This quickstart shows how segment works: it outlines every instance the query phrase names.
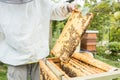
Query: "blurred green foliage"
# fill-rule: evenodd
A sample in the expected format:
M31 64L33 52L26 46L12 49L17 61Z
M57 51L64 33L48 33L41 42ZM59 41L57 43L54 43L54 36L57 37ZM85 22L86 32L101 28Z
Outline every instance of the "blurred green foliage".
M94 30L98 30L99 32L98 37L98 41L106 40L111 41L120 41L120 37L118 37L120 33L120 29L119 31L120 25L120 20L116 20L114 17L114 13L117 11L120 11L120 3L118 2L113 1L115 0L102 0L101 2L97 2L97 0L90 0L90 2L87 0L85 0L84 8L86 8L86 7L90 9L84 9L86 10L90 10L87 12L91 12L94 13L94 17L91 23L89 28L87 29ZM63 20L65 21L53 21L53 26L52 24L53 28L53 42L55 42L62 30L65 25L65 24L67 20Z
M120 53L120 43L118 42L111 42L108 44L109 50L113 53L111 54L117 55L117 53Z

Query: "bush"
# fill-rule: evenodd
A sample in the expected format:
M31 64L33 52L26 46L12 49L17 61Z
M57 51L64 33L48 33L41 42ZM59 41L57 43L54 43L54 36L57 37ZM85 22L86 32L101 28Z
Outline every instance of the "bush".
M110 54L116 54L120 52L120 42L110 42L108 45L109 49L112 53Z
M104 55L106 50L107 50L107 47L105 46L97 46L97 55L103 56Z
M120 36L119 38L120 32L120 27L117 27L117 25L115 25L111 27L110 30L110 40L111 42L115 41L119 42L120 40ZM118 25L120 25L119 23Z

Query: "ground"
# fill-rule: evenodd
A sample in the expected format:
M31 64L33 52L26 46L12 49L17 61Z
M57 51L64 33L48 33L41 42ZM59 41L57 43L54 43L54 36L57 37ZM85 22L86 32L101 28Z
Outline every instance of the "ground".
M4 65L0 63L0 80L7 80L6 76L7 70L7 69L6 65Z

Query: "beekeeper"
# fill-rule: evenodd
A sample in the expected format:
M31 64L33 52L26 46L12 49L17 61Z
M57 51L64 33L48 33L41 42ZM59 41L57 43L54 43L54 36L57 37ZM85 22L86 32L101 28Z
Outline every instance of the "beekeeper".
M67 3L62 3L56 4L53 2L49 0L0 0L0 61L8 65L8 69L7 74L8 80L28 80L28 76L31 80L39 80L40 76L39 77L40 73L38 61L48 56L49 54L49 28L50 20L61 20L65 19L71 10L75 8L71 2L71 4Z

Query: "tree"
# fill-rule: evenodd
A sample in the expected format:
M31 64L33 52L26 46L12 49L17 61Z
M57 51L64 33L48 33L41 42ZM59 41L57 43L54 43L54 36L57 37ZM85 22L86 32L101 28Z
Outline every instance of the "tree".
M105 40L112 41L120 41L119 37L120 31L119 33L120 28L119 30L120 20L118 19L116 20L114 16L114 14L116 11L120 11L120 4L119 2L115 2L115 0L100 0L102 1L98 0L85 0L85 2L84 6L81 11L82 11L84 15L84 12L90 12L94 13L94 17L92 23L90 25L89 29L96 30L98 30L99 31L98 38L99 41ZM53 22L53 32L54 42L56 39L56 37L57 39L59 35L66 22L66 20L58 22Z

